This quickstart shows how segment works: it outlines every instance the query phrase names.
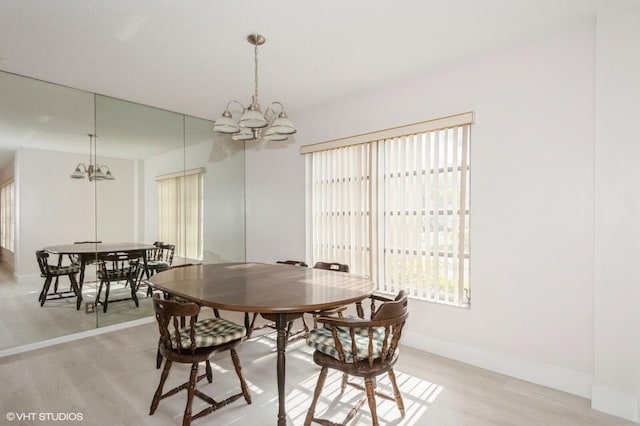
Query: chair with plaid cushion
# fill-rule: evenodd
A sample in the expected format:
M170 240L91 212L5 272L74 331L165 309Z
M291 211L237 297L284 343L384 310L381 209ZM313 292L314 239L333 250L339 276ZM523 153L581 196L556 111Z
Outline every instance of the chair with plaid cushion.
M362 386L348 380L349 375L364 378L366 393L349 413L341 424L347 424L355 417L359 409L367 399L373 425L378 425L375 397L376 395L396 402L401 415L405 416L404 404L398 387L393 369L399 355L398 345L405 322L408 316L408 306L406 293L402 290L394 300L377 296L372 299L372 312L369 318L338 318L322 316L317 319L324 327L311 330L307 339L307 344L315 349L313 359L321 368L311 405L306 415L305 426L314 422L322 424L333 424L329 420L315 417L315 409L330 368L343 372L342 391L349 385L361 390ZM393 388L393 397L376 389L376 377L386 372ZM384 300L376 310L375 300Z
M98 267L97 276L99 283L95 303L103 305L103 312L107 312L109 302L110 303L129 300L133 300L136 306L139 307L139 303L136 292L140 268L142 267L144 252L139 250L122 253L99 253L97 256ZM123 283L124 287L129 286L130 296L109 300L111 289L111 284L115 282L119 282ZM103 288L105 289L104 299L100 300Z
M249 317L250 313L246 312L245 315L245 324L247 327L247 337L251 338L254 331L267 328L274 330L276 330L276 319L277 315L273 314L264 314L261 316L270 322L262 325L256 326L256 321L259 315L254 312L252 318L249 322ZM308 331L308 327L304 319L304 315L301 318L303 322L303 328L297 331L292 331L292 327L295 319L289 320L287 323L287 343L306 337ZM287 260L283 261L276 261L277 264L288 265L307 268L308 266L304 261L292 260Z
M79 309L82 299L81 289L78 284L76 277L80 270L79 265L73 264L64 266L60 265L57 266L48 264L49 254L42 250L37 250L36 255L41 274L41 277L45 278L44 284L39 296L40 305L43 306L46 300L50 300L54 298L77 297L76 308ZM71 290L63 292L58 292L57 285L57 280L64 276L68 276L71 284ZM50 286L55 277L56 283L54 293L49 297L49 292Z
M315 269L330 270L334 271L339 272L349 273L349 265L345 264L341 264L336 262L316 262L313 268ZM327 310L320 311L310 312L313 318L313 328L317 328L317 318L322 315L328 316L336 314L340 317L342 317L342 312L348 308L345 306L340 306L335 308ZM305 321L304 325L308 333L308 328ZM303 319L304 322L304 316Z
M175 245L156 241L153 245L156 246L152 249L147 250L146 257L147 257L145 270L140 273L146 275L147 280L154 274L159 271L168 269L172 266L175 249ZM147 286L147 294L149 297L152 293L152 289L151 286Z
M155 312L160 332L160 351L165 361L159 385L155 393L151 404L150 415L154 414L160 401L187 388L187 400L182 425L190 425L191 421L208 414L244 396L246 402L251 405L251 397L249 389L243 376L239 358L235 348L243 341L247 330L242 326L218 317L196 321L201 308L196 304L161 299L156 293L153 299ZM217 401L195 388L196 384L205 377L212 383L212 370L209 360L216 352L230 351L231 358L240 382L241 391L221 401ZM173 362L192 364L188 382L164 393L163 388ZM210 404L195 415L191 414L194 395ZM205 361L206 372L198 376L198 363ZM189 318L188 325L181 326L181 318Z

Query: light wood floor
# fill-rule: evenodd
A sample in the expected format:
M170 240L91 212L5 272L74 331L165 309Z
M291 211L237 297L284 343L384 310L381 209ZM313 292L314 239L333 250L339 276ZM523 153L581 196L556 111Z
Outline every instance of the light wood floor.
M0 350L34 343L43 340L55 338L115 324L153 316L153 307L150 299L145 297L146 288L141 288L140 297L140 307L136 308L132 300L110 304L106 313L102 313L100 305L93 314L86 314L83 305L80 310L76 310L76 297L48 300L42 308L37 300L45 279L38 276L27 277L18 283L13 277L13 273L5 267L0 266L0 310L2 317L0 324ZM84 282L83 295L84 301L91 301L95 299L96 287L95 282ZM118 288L122 286L113 285L111 299L129 295L129 289ZM68 278L62 277L59 283L59 290L68 290L70 286ZM89 272L88 281L95 277Z
M155 353L157 342L157 326L148 324L24 353L0 358L0 425L12 413L39 416L80 413L83 421L67 422L56 421L55 424L111 425L165 425L180 424L185 398L184 392L161 402L155 416L147 415L150 402L161 372L155 369ZM409 348L403 348L396 371L408 414L402 420L393 402L379 401L379 418L383 425L575 425L622 426L635 424L591 410L588 400L521 381ZM2 317L0 324L0 349L29 343L151 315L149 300L142 299L141 309L136 309L130 301L111 305L107 314L88 315L75 310L74 299L48 301L43 309L36 303L43 279L35 278L18 284L0 267L0 294ZM249 406L241 400L193 423L229 425L271 425L276 423L277 397L275 374L275 342L270 335L244 342L238 351L252 391L253 404ZM310 349L301 341L289 346L287 357L287 397L288 425L302 425L320 369L313 364ZM318 409L336 421L341 421L358 394L350 389L340 398L338 392L339 374L329 375ZM214 383L201 382L204 391L221 400L226 393L237 391L238 384L227 353L214 358ZM187 380L188 367L175 365L167 385L175 385ZM363 408L353 425L370 424L367 408ZM39 420L22 422L15 420L9 424L47 424ZM385 379L378 383L383 389L389 386ZM226 315L241 322L232 312Z
M3 422L8 413L80 413L83 421L54 424L111 425L180 425L186 394L182 392L161 402L154 416L148 416L148 409L161 372L155 369L157 330L156 324L147 324L54 346L0 358L0 424L47 424L42 422ZM385 401L378 404L381 424L387 425L480 426L488 425L621 426L635 424L591 410L588 400L518 380L409 348L403 347L396 372L407 410L406 418L401 419L394 403ZM268 335L244 342L238 350L252 394L254 404L248 405L241 399L201 419L194 421L194 425L272 425L276 423L277 406L275 341ZM290 345L287 354L287 370L286 401L289 425L302 425L310 401L319 369L312 361L311 352L302 340ZM219 399L229 392L238 392L239 386L228 354L220 354L213 358L214 380L212 384L200 382L201 389ZM353 402L356 390L348 390L340 399L337 390L339 375L330 373L319 407L337 422L343 419L347 409L341 404ZM186 381L189 368L175 364L168 381L174 385ZM371 424L365 405L353 425ZM386 389L389 382L380 379L379 386Z

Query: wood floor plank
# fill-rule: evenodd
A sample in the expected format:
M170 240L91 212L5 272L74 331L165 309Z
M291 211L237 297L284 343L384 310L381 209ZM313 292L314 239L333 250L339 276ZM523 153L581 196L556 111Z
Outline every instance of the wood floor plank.
M153 417L148 415L149 406L161 372L155 369L157 326L152 323L20 354L0 358L0 376L7 385L0 387L1 416L9 412L24 413L82 413L84 425L171 425L180 424L186 398L185 392L162 401ZM483 426L487 425L548 426L631 426L635 424L590 409L587 399L546 388L403 346L400 360L396 368L398 381L408 414L403 420L392 401L383 401L378 404L381 424L392 425ZM253 397L253 405L248 405L241 399L201 420L197 424L244 425L272 425L276 422L277 396L275 381L275 342L272 336L263 336L244 342L238 351ZM301 341L290 345L287 356L287 408L289 425L302 425L312 395L319 369L312 361L311 350ZM204 391L220 399L240 388L227 353L213 358L214 383L201 382ZM355 390L349 390L338 399L339 375L331 372L317 410L329 410L329 416L341 421L356 396ZM188 366L174 365L167 385L176 385L185 381L188 375ZM363 408L353 424L370 424L367 410ZM380 380L379 387L390 387L387 380ZM193 411L205 406L198 401Z

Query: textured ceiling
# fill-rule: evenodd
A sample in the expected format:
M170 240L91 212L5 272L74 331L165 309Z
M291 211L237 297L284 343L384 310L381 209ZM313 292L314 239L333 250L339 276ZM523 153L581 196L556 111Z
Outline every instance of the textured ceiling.
M253 47L246 42L246 35L256 32L264 35L268 42L260 48L260 100L263 107L273 100L283 101L294 122L296 112L423 73L431 68L465 59L593 20L599 8L611 6L626 0L354 0L301 1L297 0L217 0L55 0L0 0L0 69L71 87L209 119L218 118L228 100L237 99L248 104L253 88ZM19 142L3 135L0 128L0 148L10 149Z

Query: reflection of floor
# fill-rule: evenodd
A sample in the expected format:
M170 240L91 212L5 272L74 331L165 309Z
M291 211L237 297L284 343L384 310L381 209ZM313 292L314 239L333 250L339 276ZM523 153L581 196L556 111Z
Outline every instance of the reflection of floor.
M81 421L58 422L62 424L103 425L179 425L187 396L182 392L162 401L153 417L148 415L149 406L160 376L155 364L158 330L154 323L139 326L7 357L0 359L0 375L5 386L0 387L0 419L9 414L43 416L53 413L59 416L81 416ZM406 409L406 416L403 420L392 401L379 401L378 414L382 425L484 426L507 425L529 426L550 425L579 426L588 425L611 426L632 426L636 424L590 410L588 400L511 378L413 349L402 348L396 372ZM199 420L193 425L275 425L277 412L276 365L275 343L271 338L263 337L243 342L238 351L254 402L247 406L242 398ZM313 362L309 348L301 341L289 345L287 352L286 406L288 413L287 425L302 425L312 396L319 369ZM341 375L331 372L318 406L318 413L339 422L345 417L349 403L354 402L356 391L349 388L341 398L337 389ZM239 387L228 353L215 355L212 361L214 383L203 381L197 386L219 400L229 392L237 392ZM189 366L174 364L167 383L174 386L187 380ZM372 424L365 405L351 424L355 426ZM379 387L389 390L387 379L379 379ZM56 424L36 420L19 424ZM195 399L194 410L203 409L203 403Z
M150 300L145 295L146 288L140 294L140 307L136 308L132 301L117 302L109 305L107 313L102 312L101 306L92 314L85 313L84 303L79 311L75 308L76 301L75 297L49 300L41 308L38 299L44 279L37 276L24 279L19 283L5 270L0 267L0 310L2 317L0 324L0 350L67 335L132 320L153 316L153 307ZM95 283L85 283L83 290L83 301L93 301L95 297ZM119 298L119 294L126 294L130 291L117 285L112 287L111 299ZM59 290L69 290L69 282L67 278L62 278L59 283Z

